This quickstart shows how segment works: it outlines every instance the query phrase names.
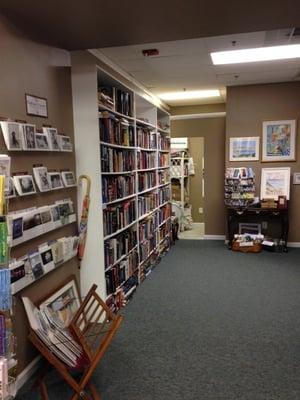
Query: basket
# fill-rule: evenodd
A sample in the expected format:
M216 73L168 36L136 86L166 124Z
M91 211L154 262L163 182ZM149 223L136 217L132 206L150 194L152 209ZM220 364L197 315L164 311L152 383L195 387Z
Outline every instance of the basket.
M257 253L261 252L262 248L262 244L260 243L253 243L253 245L245 246L240 246L240 243L236 241L233 241L232 246L232 250L234 251L238 251L246 253Z

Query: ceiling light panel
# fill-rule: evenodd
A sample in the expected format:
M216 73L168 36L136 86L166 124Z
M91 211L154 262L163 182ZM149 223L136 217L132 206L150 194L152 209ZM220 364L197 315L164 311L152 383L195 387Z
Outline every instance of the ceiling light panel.
M179 100L196 99L209 98L216 97L220 97L220 93L218 89L215 89L211 90L204 90L186 91L174 92L162 93L158 94L158 98L159 97L163 100Z
M236 64L243 63L259 62L268 61L283 60L296 58L300 58L300 44L290 45L276 46L255 48L249 49L235 50L215 52L211 52L211 57L214 65Z

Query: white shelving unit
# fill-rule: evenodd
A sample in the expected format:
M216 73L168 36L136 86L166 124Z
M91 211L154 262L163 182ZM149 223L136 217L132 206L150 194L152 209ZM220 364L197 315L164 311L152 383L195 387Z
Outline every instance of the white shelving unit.
M72 56L72 81L75 127L75 145L77 158L77 175L86 174L91 176L92 181L91 200L86 249L86 256L83 261L81 269L81 279L83 295L87 292L92 283L98 284L100 296L110 301L114 296L120 301L120 290L126 286L126 290L121 297L125 300L132 293L137 285L143 281L162 252L169 248L171 231L170 217L171 211L170 203L171 189L169 147L170 149L169 116L167 111L152 103L149 98L140 91L136 91L104 68L100 68L94 58L86 55L82 52L75 52ZM122 143L111 143L104 139L100 132L101 128L100 120L103 116L102 111L106 112L105 117L115 117L132 126L134 141L127 146ZM101 211L105 212L113 207L122 206L129 201L134 202L135 215L133 220L129 220L119 229L104 236L102 227L105 218ZM129 93L131 97L131 115L126 115L116 110L116 105L109 107L98 102L97 89L101 87L112 87ZM134 191L129 193L122 197L102 202L102 178L130 176L134 177ZM118 235L130 231L136 232L134 248L121 255L109 265L105 265L105 257L104 244L110 239L115 239ZM131 256L137 251L137 264L128 278L134 277L132 287L128 287L128 282L121 281L113 293L107 292L107 288L112 288L107 283L109 271L114 268L119 269L119 263L126 261L127 257ZM108 168L102 171L101 162L104 166L103 148L111 148L110 157L113 151L132 153L134 161L131 170L121 171ZM154 140L151 146L146 146L138 142L138 133L139 129L147 130ZM139 212L139 198L152 195L156 202L144 212ZM139 231L143 229L143 224L152 219L155 230L145 239L140 240ZM155 178L151 186L139 187L139 175L145 173L151 174ZM143 165L138 161L140 157L151 157L151 163ZM162 221L159 216L165 206L169 209L166 218ZM161 194L166 191L166 198Z

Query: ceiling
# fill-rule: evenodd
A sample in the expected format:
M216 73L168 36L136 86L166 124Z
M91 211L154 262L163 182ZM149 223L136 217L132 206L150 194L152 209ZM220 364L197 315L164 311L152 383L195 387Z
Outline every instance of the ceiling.
M170 105L183 105L220 103L226 101L226 86L256 84L289 81L300 79L300 59L269 62L213 66L209 52L216 51L267 46L300 43L300 35L295 35L294 29L283 29L274 31L263 31L252 33L173 41L130 46L103 48L99 50L107 57L136 79L142 83L155 94L172 91L192 90L211 89L219 88L222 96L218 99L186 100L178 102L174 101L165 101ZM146 48L158 48L160 56L145 57L141 51Z
M72 0L51 0L46 1L26 0L0 0L0 12L9 18L21 31L37 41L71 50L129 45L143 43L170 41L228 34L277 29L298 25L300 20L300 7L299 0L275 0L269 1L253 0L249 1L237 0L185 0L141 0L119 1L95 0L76 1Z

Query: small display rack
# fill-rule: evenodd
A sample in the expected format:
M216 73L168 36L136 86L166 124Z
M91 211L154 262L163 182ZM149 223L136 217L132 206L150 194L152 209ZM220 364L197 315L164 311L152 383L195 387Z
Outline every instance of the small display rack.
M227 168L225 174L225 191L224 195L225 199L225 205L232 207L246 207L253 204L255 195L255 175L252 168L241 167L239 168Z

